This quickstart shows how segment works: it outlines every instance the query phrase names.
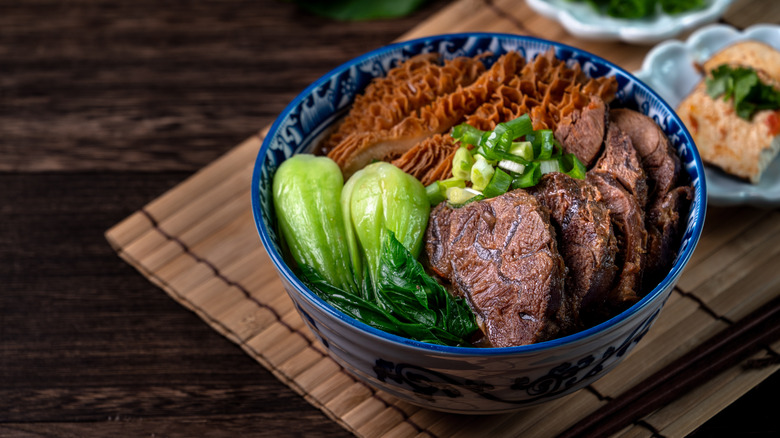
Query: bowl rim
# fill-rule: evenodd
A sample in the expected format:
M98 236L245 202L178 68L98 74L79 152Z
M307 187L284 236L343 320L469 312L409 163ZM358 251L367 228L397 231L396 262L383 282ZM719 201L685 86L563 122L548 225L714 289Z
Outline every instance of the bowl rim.
M657 100L667 112L676 118L676 112L651 88L631 73L604 58L581 49L561 43L537 37L497 32L460 32L433 35L392 43L372 50L349 60L326 73L307 87L293 99L277 117L267 133L254 162L251 191L251 205L256 228L266 251L281 276L288 282L310 303L338 321L366 334L406 347L429 353L445 353L456 356L473 356L486 357L540 352L574 344L616 327L638 313L661 296L664 291L672 287L691 257L702 233L706 209L706 185L703 163L688 130L680 120L676 120L680 126L683 140L691 146L692 161L699 177L699 189L695 191L693 202L697 211L690 211L688 215L699 219L693 225L689 243L663 280L634 305L609 319L579 332L551 340L521 346L482 348L438 345L414 340L382 331L355 319L335 309L307 287L294 273L274 247L260 211L259 188L263 165L273 137L282 123L296 107L314 91L335 76L369 59L405 46L457 38L503 38L533 41L548 45L557 50L564 49L595 60L626 76L637 86Z

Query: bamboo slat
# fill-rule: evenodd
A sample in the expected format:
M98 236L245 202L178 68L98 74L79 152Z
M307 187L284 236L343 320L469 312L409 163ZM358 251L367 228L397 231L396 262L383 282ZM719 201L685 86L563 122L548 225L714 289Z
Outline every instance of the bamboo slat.
M559 433L703 342L779 294L780 280L773 262L780 251L780 212L750 208L709 208L702 239L678 285L652 329L632 353L609 374L586 389L552 402L512 414L473 417L439 413L405 403L363 384L332 360L299 318L257 236L250 209L249 190L253 162L267 128L110 229L105 236L121 256L172 297L233 342L307 400L346 429L361 437L428 437L485 435L496 436L549 436ZM407 39L433 34L466 31L495 31L531 35L556 40L596 53L630 70L638 69L649 47L582 41L568 35L558 23L534 14L524 2L513 0L459 0L400 38ZM754 370L737 365L665 407L637 420L617 435L627 437L680 436L690 432L779 368L777 364ZM749 24L733 7L727 17ZM780 345L776 344L758 355L777 354ZM734 6L749 7L757 0L739 0Z
M663 430L665 436L684 436L694 431L697 427L734 401L774 372L780 369L780 364L759 369L746 369L743 363L723 373L691 392L681 397L673 403L660 409L643 420L658 430ZM752 358L761 358L766 357L766 353L762 352Z
M233 177L234 173L224 174L224 168L241 169L248 163L253 163L262 142L267 127L258 135L254 135L240 144L229 153L224 155L189 178L174 188L153 201L144 208L159 221L163 221L183 208L191 204L193 200L208 192L227 178Z

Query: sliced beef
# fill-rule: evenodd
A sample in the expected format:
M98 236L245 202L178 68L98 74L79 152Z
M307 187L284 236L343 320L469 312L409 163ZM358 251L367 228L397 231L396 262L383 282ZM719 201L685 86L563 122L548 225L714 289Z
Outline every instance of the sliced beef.
M440 275L447 279L458 294L465 295L481 321L489 341L495 348L529 344L554 338L573 327L570 302L564 295L565 264L558 251L555 230L551 225L547 211L533 196L523 190L515 190L502 195L454 209L443 203L433 209L426 236L426 252L432 268Z
M603 153L593 169L611 174L623 187L635 197L641 209L644 209L647 202L647 186L646 177L639 156L630 139L621 129L614 125L609 125Z
M630 139L641 160L642 166L647 176L648 193L651 204L656 199L662 198L676 185L681 166L679 158L669 144L668 139L658 125L648 116L629 109L612 109L609 114L610 122L624 132Z
M624 307L637 301L642 281L644 252L645 252L647 235L644 224L643 212L635 197L625 189L621 183L608 172L597 170L590 170L587 175L587 180L596 186L602 195L603 201L611 213L610 219L618 242L618 254L615 261L620 271L616 284L610 293L610 304L619 307Z
M677 252L682 235L685 229L687 216L694 193L692 186L685 185L671 189L662 199L658 199L648 211L646 221L648 233L645 275L643 290L648 291L655 287L665 276Z
M608 299L617 271L615 260L617 249L617 241L612 229L610 212L602 201L602 195L595 186L586 180L574 179L563 173L551 173L544 176L532 192L549 211L559 237L559 247L568 271L565 284L567 294L573 297L575 313L579 310L579 314L586 320L589 313L602 308Z
M592 96L588 105L581 110L576 110L564 117L558 124L554 133L555 138L560 142L566 152L575 154L586 167L590 167L598 155L604 142L608 114L605 103L597 96Z
M677 187L681 166L679 158L670 146L667 138L658 125L649 117L630 109L615 109L610 112L610 121L628 135L640 157L648 179L649 196L645 222L648 235L645 273L644 277L645 291L653 288L664 276L676 254L680 236L693 194L693 189L689 186Z

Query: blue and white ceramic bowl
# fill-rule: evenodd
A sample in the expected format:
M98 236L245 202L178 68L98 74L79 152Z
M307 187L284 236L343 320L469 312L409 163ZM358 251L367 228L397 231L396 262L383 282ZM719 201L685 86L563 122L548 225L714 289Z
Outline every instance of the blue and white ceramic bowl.
M690 136L672 109L649 88L622 69L598 57L574 48L548 41L515 35L471 33L428 37L382 47L346 63L327 74L307 88L283 112L268 132L256 161L252 184L252 204L255 222L262 241L288 293L306 323L339 364L365 382L411 403L442 411L470 414L500 413L516 410L563 396L594 382L618 364L647 333L670 294L700 237L705 213L705 185L701 160ZM597 326L569 336L528 346L486 349L440 346L410 340L383 332L355 320L330 307L299 280L283 258L272 205L272 177L279 164L293 154L306 151L321 134L346 111L356 95L375 77L383 75L400 61L422 52L438 52L445 57L470 56L486 52L497 55L516 50L528 59L554 48L558 58L579 63L587 74L593 76L613 75L617 78L619 106L631 107L649 115L663 128L680 157L695 189L695 195L679 254L668 274L656 288L630 309Z

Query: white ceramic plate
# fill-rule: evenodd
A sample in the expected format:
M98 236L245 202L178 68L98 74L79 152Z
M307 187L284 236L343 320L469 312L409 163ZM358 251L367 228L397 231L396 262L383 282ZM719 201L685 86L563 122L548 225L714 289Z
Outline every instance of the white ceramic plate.
M660 13L653 18L640 20L630 19L617 19L598 13L586 1L556 0L526 0L527 4L538 13L556 20L570 33L578 38L603 41L616 40L638 44L653 44L676 36L682 32L715 21L723 15L733 0L707 0L708 6L703 9L679 14L671 15Z
M640 71L635 73L637 77L651 87L672 107L676 108L684 97L688 95L704 76L694 65L704 62L721 49L737 41L748 39L762 41L780 50L780 25L755 25L741 32L728 25L707 25L693 33L685 42L670 40L655 46L647 55ZM776 158L765 171L759 184L754 185L726 174L718 169L705 166L705 176L708 194L708 202L712 205L726 206L743 204L765 207L780 207L780 159Z

